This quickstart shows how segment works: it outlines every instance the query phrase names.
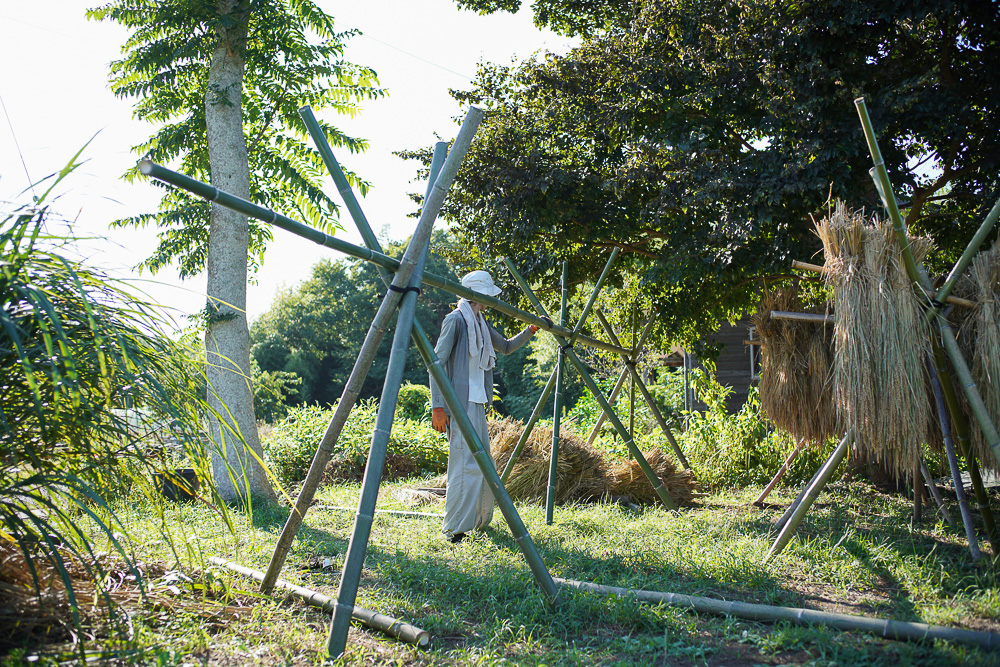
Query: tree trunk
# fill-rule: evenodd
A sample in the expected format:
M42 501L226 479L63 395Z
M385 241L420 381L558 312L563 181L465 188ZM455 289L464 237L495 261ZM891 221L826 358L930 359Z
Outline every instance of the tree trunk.
M214 444L212 456L213 475L219 493L225 501L246 503L255 498L274 498L275 494L260 463L262 451L257 432L250 376L248 324L246 318L246 296L248 249L248 225L246 217L213 203L211 210L207 264L208 320L205 337L209 404L219 413L211 419L210 430ZM244 69L243 55L248 27L247 3L237 0L218 0L218 9L234 19L228 28L218 28L219 41L212 58L205 100L207 135L212 185L249 201L249 169L246 143L243 131L241 98Z

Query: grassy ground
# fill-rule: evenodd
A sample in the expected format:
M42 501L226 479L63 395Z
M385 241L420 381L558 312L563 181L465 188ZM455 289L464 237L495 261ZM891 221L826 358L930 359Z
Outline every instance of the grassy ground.
M957 534L932 520L913 527L909 502L860 483L841 483L823 495L785 552L766 566L762 560L772 540L768 530L792 497L776 492L765 510L749 506L758 489L718 494L678 513L651 508L638 513L612 503L557 508L553 526L545 526L542 507L517 506L553 575L613 585L776 605L801 607L1000 632L1000 590L992 568L973 565ZM430 647L420 650L361 627L352 628L344 663L419 665L994 665L999 659L976 648L944 643L901 643L860 634L709 616L672 608L567 591L557 612L547 608L498 511L491 528L456 546L443 541L439 520L380 515L376 518L357 605L407 620L431 633ZM324 655L328 616L295 600L257 597L254 583L206 564L209 556L218 556L264 570L288 509L258 507L251 519L240 515L235 537L226 531L211 510L195 505L174 505L163 526L141 505L123 510L131 531L146 537L138 547L154 595L132 613L130 632L135 640L125 662L151 665L318 664ZM284 570L284 578L333 596L353 522L352 512L312 510ZM318 504L355 506L358 486L322 489ZM409 510L393 498L396 485L383 487L380 508ZM193 584L169 573L179 560ZM31 657L15 650L5 661L11 665ZM419 511L442 512L443 505L428 505ZM99 639L91 642L92 650L111 646Z

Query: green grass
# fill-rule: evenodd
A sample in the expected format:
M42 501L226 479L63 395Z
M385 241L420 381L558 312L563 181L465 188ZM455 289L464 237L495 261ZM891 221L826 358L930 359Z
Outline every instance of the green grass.
M821 497L784 553L767 565L762 562L771 542L768 530L792 495L776 491L768 510L747 506L759 489L716 494L677 514L652 507L638 514L611 503L556 508L554 526L545 526L542 507L520 504L518 508L553 575L601 583L775 605L803 607L984 630L1000 630L1000 596L995 573L987 566L973 566L959 536L934 521L911 527L909 501L858 483L840 483ZM439 520L377 515L357 604L413 623L431 632L431 646L421 651L361 627L352 628L345 664L482 665L901 665L1000 664L996 657L975 648L944 643L889 642L869 635L700 615L684 610L567 591L557 612L547 608L498 511L491 527L456 547L443 541ZM180 563L198 584L209 571L213 578L205 589L185 588L174 600L198 600L208 588L229 586L199 604L175 605L175 612L158 611L151 601L134 621L138 650L124 661L133 664L321 664L329 622L327 616L292 599L257 597L253 583L206 564L212 554L264 570L288 509L258 506L252 517L236 516L237 536L231 535L211 510L195 505L173 505L161 525L141 502L119 508L137 542L138 558L170 570ZM353 522L353 512L312 510L290 554L283 577L333 596ZM358 485L322 488L317 503L344 506L356 505ZM383 487L381 509L408 509L393 499L394 484ZM221 600L242 609L236 618L215 618ZM433 504L420 511L444 511Z

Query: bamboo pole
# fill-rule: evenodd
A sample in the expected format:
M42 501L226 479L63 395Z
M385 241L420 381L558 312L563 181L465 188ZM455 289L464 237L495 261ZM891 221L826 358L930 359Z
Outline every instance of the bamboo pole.
M828 273L827 267L794 260L792 262L792 268L802 270L818 273ZM952 296L946 294L944 299L938 299L944 302L966 308L974 308L978 305L974 301Z
M1000 218L1000 198L988 214L956 264L935 296L935 301L952 303L950 294L958 280L965 271Z
M919 453L915 451L914 455L912 476L913 482L913 524L916 525L922 522L922 486L920 479L919 465L920 461Z
M561 415L563 404L563 398L565 374L565 350L560 347L557 357L556 374L556 387L555 392L550 460L545 509L545 525L552 525L553 521L555 499L557 483L557 470ZM561 288L560 326L567 327L568 311L568 262L564 261L562 265Z
M950 469L955 487L955 492L972 559L977 562L982 556L979 547L974 524L965 493L951 432L950 422L944 400L941 386L934 369L932 355L928 352L928 367L934 401L938 414L940 426Z
M815 482L823 468L822 464L814 473L809 482L804 486L796 497L778 520L774 523L773 530L777 531L781 531L784 526L790 518L804 497L806 492L811 485ZM835 452L832 452L830 456L824 464L830 460Z
M840 464L846 455L854 436L853 430L849 430L809 487L787 522L783 527L776 540L765 558L765 562L770 560L784 549L807 512Z
M924 268L915 262L909 244L905 228L872 127L863 98L857 98L855 102L874 164L872 171L874 181L892 222L894 231L910 280L926 294L933 294L934 290ZM927 313L928 321L936 317L940 334L946 351L959 378L959 383L966 395L969 404L991 450L998 463L1000 463L1000 435L989 414L956 341L954 332L944 316L939 301L932 299ZM970 243L962 257L974 251ZM985 236L977 234L981 244Z
M564 348L567 356L575 367L588 388L611 421L615 429L626 445L630 453L637 462L663 504L668 509L673 510L677 509L677 505L667 492L662 483L628 433L624 426L618 418L588 371L579 359L571 347L564 342ZM522 291L539 313L546 316L545 310L527 283L512 264L508 263L508 267ZM578 326L582 326L582 319Z
M379 509L375 509L374 514L384 514L396 516L419 518L428 518L443 519L444 513L411 512L406 511ZM319 510L336 511L343 511L356 512L357 508L341 506L325 505L315 505L314 508Z
M632 358L637 358L645 346L646 339L650 333L655 322L655 316L651 314L635 347L631 352ZM614 405L617 399L618 395L626 380L630 375L627 367L623 367L608 399L609 405ZM592 445L598 434L602 425L607 418L607 414L602 411L596 422L587 439L587 444Z
M444 372L441 361L437 357L430 342L419 323L415 323L414 330L417 336L417 346L421 356L438 385L452 418L462 433L503 515L511 529L515 541L525 558L536 580L550 605L557 606L559 593L554 583L511 499L500 479L491 456L485 449L454 389Z
M937 486L934 482L933 477L924 459L920 459L920 471L931 496L934 500L939 513L949 526L954 529L954 523Z
M560 373L557 365L549 375L549 381L545 385L531 414L524 426L521 436L518 440L500 476L500 481L506 484L514 465L531 436L531 431L535 426L549 397L556 385L556 379Z
M798 625L822 625L845 631L857 631L869 633L888 639L917 641L942 640L974 645L987 650L994 651L1000 648L1000 634L967 630L919 623L878 619L862 616L833 613L800 608L782 607L721 600L703 597L652 591L629 589L558 578L556 582L561 586L587 592L624 598L632 597L640 601L692 610L698 613L706 613L767 622L783 621Z
M139 173L160 180L253 218L263 221L351 257L367 261L390 272L399 271L399 261L382 253L360 247L327 234L270 210L147 160L139 162ZM572 332L515 307L497 298L478 293L458 283L426 272L423 277L423 284L442 289L457 296L474 300L524 323L535 325L542 329L561 336L569 336ZM613 346L597 339L581 334L576 341L587 346L614 352L622 351Z
M559 369L558 366L553 369L547 382L541 393L537 402L507 463L504 470L500 476L501 481L506 484L508 478L511 473L516 462L528 440L533 429L539 418L544 405L552 393L556 383Z
M994 557L1000 553L1000 536L990 504L990 500L984 485L977 460L969 439L969 426L960 408L951 376L947 374L944 353L937 341L933 337L931 341L935 365L935 371L944 395L961 453L965 458L982 519L993 550Z
M327 656L335 659L344 653L369 540L399 392L405 370L406 361L417 305L417 294L426 261L431 231L438 210L471 142L483 114L470 112L436 180L421 214L421 218L404 254L402 266L415 259L416 265L407 284L414 289L405 291L399 309L386 373L378 405L376 420L364 473L357 512L346 554L327 642ZM399 285L400 273L396 273L389 291L396 291L408 285Z
M401 269L396 275L397 290L388 289L370 327L349 378L325 432L320 442L295 503L280 534L261 584L261 592L269 593L280 573L292 544L318 488L350 413L357 401L366 378L402 295L400 289L405 288L417 265L409 262L406 270ZM440 141L435 148L427 194L440 173L447 145Z
M354 607L353 618L370 628L378 630L403 641L422 647L428 646L429 640L428 632L398 619L359 607ZM288 591L310 605L332 612L335 602L331 597L280 579L275 581L273 586ZM209 562L254 579L259 582L263 580L265 573L216 557L210 557Z
M691 466L676 441L654 399L635 368L635 357L628 358L623 355L622 358L627 371L630 375L634 384L639 390L646 404L667 440L674 454L685 469L691 470ZM610 324L599 309L596 314L610 340L620 347L620 343Z
M791 464L799 454L804 447L807 441L804 439L800 439L796 447L786 459L772 479L755 500L752 504L757 505L761 505L766 498L772 491L783 477L789 468Z
M772 319L790 320L812 322L826 324L832 324L834 321L834 317L830 315L782 311L775 311L771 310L770 315Z

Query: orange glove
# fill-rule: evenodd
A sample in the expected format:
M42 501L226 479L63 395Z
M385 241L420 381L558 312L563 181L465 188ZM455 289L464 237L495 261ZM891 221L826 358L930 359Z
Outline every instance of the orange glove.
M528 326L533 334L536 333L539 329L540 328L536 325L532 325L534 324Z
M441 433L445 433L450 422L450 418L445 412L443 408L434 408L432 411L432 427L437 431Z

